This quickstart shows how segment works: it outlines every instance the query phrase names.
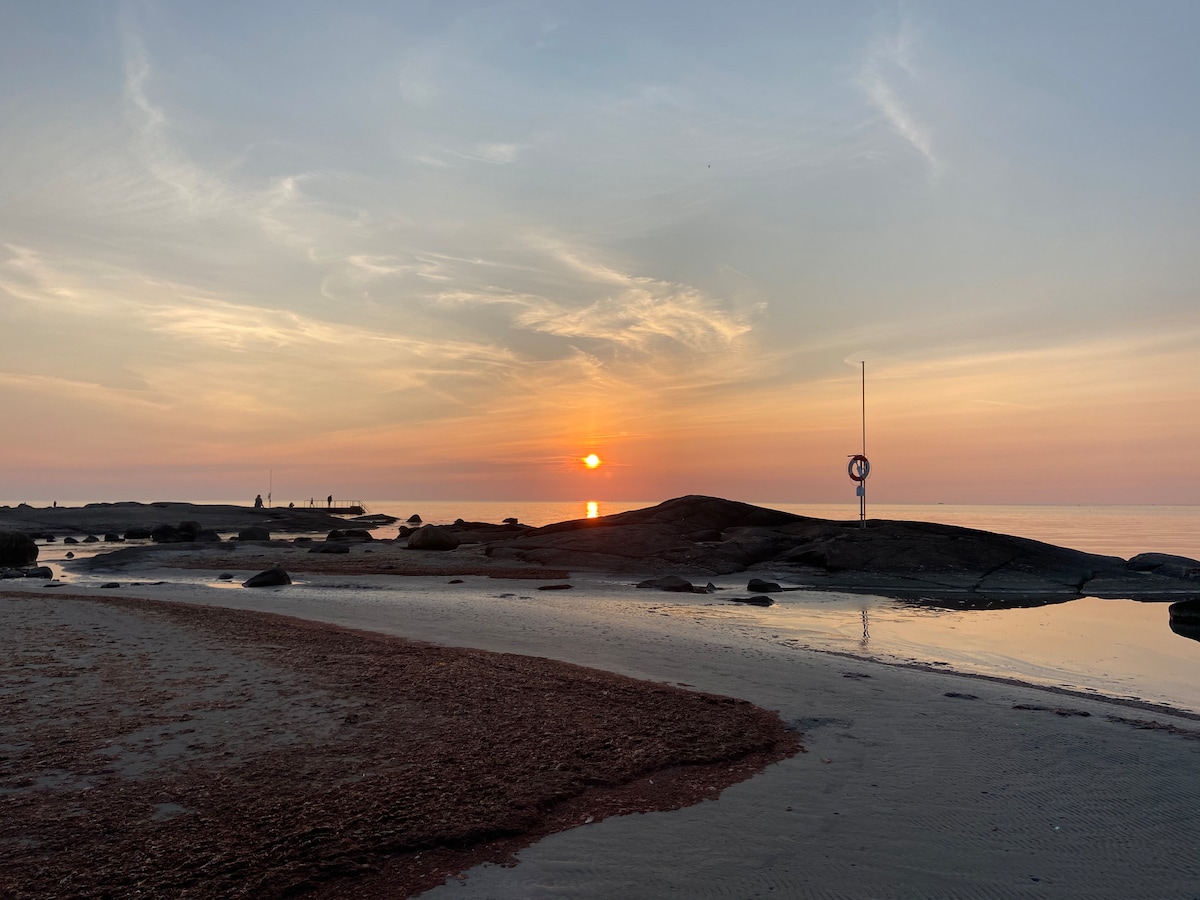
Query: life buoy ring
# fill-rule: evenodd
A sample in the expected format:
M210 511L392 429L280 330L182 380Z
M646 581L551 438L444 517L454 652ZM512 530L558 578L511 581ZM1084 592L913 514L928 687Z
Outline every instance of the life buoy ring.
M857 454L850 458L848 465L848 473L850 478L856 482L864 482L870 474L870 463L866 456L861 454Z

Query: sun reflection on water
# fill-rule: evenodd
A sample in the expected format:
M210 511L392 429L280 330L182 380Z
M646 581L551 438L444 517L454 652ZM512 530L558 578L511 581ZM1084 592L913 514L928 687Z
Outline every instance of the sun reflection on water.
M599 517L599 506L597 501L586 501L586 518L590 519Z

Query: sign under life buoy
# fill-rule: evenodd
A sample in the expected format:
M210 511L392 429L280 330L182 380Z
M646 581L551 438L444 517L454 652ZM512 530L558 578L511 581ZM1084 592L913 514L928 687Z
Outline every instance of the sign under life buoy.
M870 471L870 463L866 456L860 454L852 456L848 465L848 473L850 478L857 482L864 482L868 476Z

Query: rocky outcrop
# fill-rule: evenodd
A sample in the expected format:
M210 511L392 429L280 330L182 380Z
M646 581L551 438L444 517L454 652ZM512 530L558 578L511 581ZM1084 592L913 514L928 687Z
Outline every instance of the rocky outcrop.
M260 525L253 525L238 531L238 541L267 541L271 540L271 532L267 527Z
M15 568L23 567L31 564L38 559L39 549L35 541L28 535L22 532L12 531L0 531L0 566Z
M682 571L727 574L754 568L770 569L775 579L799 587L866 592L909 598L948 598L953 605L990 604L992 600L1045 602L1086 595L1175 600L1189 591L1200 595L1197 582L1148 571L1133 571L1123 559L1082 552L1023 538L935 523L871 520L866 524L816 519L713 497L687 496L648 508L595 519L575 520L532 530L515 538L494 541L485 549L488 556L564 568L586 568L647 575Z
M15 507L0 507L0 530L82 535L109 532L122 533L130 540L148 538L153 527L166 523L194 522L198 524L197 531L205 529L232 534L253 525L261 525L273 531L297 533L324 533L346 521L319 509L279 507L258 508L221 504L200 504L169 502L142 503L121 502L116 503L95 503L77 507L37 508L26 505Z

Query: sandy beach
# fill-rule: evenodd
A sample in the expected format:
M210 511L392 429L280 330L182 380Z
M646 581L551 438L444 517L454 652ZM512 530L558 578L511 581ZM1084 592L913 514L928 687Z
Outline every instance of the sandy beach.
M517 853L518 865L447 866L443 884L422 895L435 898L622 897L1196 897L1200 888L1200 780L1200 716L1001 682L888 665L774 644L686 613L668 593L632 590L627 579L576 573L571 591L537 591L540 581L464 575L356 576L327 573L303 576L301 584L261 590L219 589L204 584L122 585L120 594L269 612L433 643L566 661L650 682L734 697L778 713L809 751L775 762L751 779L709 792L703 802L673 811L603 818L547 836ZM19 594L55 604L51 589L22 585ZM402 600L388 586L404 584Z

